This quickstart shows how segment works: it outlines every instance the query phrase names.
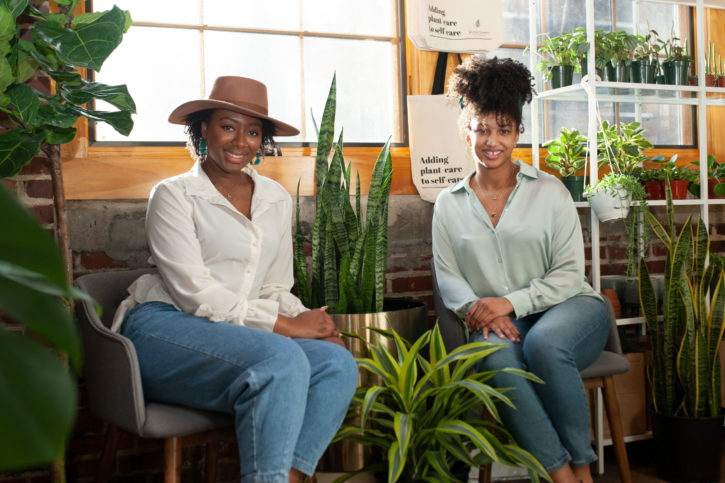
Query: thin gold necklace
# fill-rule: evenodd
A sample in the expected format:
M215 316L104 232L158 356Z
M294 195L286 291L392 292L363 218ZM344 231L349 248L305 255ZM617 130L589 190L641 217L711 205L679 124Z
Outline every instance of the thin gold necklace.
M487 195L495 201L498 201L499 196L505 191L514 188L510 186L507 186L498 191L497 193ZM487 207L485 202L481 198L481 203L486 211L492 219L496 218L498 214L496 210L492 210ZM511 163L511 174L510 179L513 179L518 171L517 167ZM474 174L472 178L473 182L479 190L483 194L483 189L477 181ZM503 209L503 207L500 208Z

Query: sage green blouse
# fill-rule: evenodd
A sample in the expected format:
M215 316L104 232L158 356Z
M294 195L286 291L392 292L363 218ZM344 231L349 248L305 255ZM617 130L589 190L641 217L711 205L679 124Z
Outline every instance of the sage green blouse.
M543 311L576 295L599 296L586 281L584 273L584 248L581 228L576 208L569 193L559 179L527 164L516 161L520 168L514 188L495 228L469 184L471 175L440 193L435 204L432 227L433 255L440 292L445 305L463 319L471 306L477 299L485 297L506 297L513 305L516 318Z

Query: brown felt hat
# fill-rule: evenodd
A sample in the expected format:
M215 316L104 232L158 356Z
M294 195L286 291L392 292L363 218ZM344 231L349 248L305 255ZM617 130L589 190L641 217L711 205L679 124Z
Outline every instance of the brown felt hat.
M299 130L292 126L273 118L268 115L267 89L264 84L253 79L234 76L224 76L216 79L208 99L196 100L184 103L175 109L169 116L169 122L176 124L185 124L187 117L192 113L208 109L225 109L270 121L276 128L275 136L293 136L299 134Z

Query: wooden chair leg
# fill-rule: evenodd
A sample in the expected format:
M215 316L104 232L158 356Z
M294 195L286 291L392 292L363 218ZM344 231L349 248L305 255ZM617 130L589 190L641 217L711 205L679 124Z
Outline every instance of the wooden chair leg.
M109 424L107 430L106 438L104 447L97 471L96 478L96 483L105 483L109 480L111 472L111 468L116 456L117 446L120 435L120 430L115 424Z
M172 437L165 440L165 483L181 483L182 448L180 438L176 437Z
M632 483L629 463L625 445L620 413L615 390L613 376L604 376L603 394L607 416L611 432L613 446L618 467L622 483Z
M216 479L217 462L218 448L218 442L214 441L206 442L205 471L205 479L206 483L214 483Z
M484 465L479 468L479 483L491 483L492 465L491 463Z

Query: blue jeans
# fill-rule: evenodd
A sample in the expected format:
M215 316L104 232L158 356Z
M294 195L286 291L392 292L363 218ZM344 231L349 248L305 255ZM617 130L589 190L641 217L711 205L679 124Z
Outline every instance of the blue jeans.
M146 302L128 311L121 332L133 342L137 352L145 395L147 399L233 414L238 442L243 482L287 482L290 468L294 467L308 475L313 474L318 461L342 422L357 385L358 373L355 360L345 348L329 342L309 339L293 339L263 330L224 323L217 323L176 310L173 306L158 302Z
M597 359L606 342L610 326L608 312L603 301L590 296L575 296L541 313L533 314L513 321L522 336L520 344L502 340L509 346L492 354L479 362L478 369L482 371L513 367L530 371L544 380L545 384L534 383L515 375L500 373L492 378L490 385L501 388L515 388L508 394L517 409L501 404L499 408L505 426L512 434L519 445L534 455L550 474L570 462L574 466L586 465L597 459L591 446L589 412L586 394L579 372ZM481 331L470 334L470 341L481 342L483 338ZM503 342L491 332L488 338L488 342Z

